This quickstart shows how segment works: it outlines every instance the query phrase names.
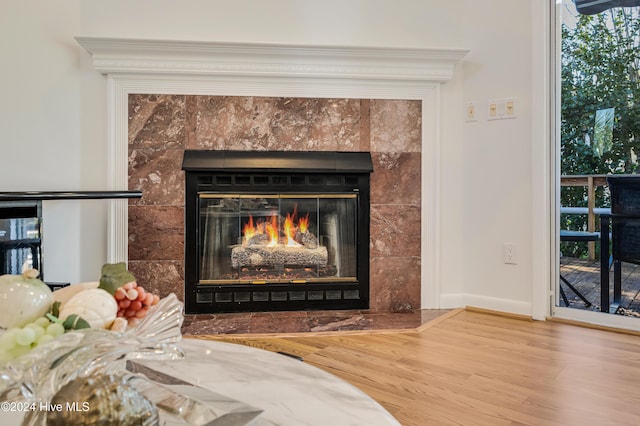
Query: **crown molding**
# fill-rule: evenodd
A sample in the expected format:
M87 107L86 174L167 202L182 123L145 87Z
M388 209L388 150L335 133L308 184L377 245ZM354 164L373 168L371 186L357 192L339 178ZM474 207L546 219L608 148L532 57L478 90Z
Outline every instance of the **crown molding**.
M282 78L313 78L318 77L339 79L411 81L416 82L445 82L453 77L455 64L468 53L467 49L372 47L318 46L283 44L186 41L92 37L75 37L76 41L91 54L96 70L102 74L148 74L242 76L274 76Z

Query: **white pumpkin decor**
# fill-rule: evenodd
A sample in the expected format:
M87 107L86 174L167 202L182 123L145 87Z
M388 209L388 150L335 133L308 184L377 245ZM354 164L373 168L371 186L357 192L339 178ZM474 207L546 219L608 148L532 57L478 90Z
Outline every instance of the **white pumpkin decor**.
M60 309L59 318L64 320L73 314L77 315L87 322L91 328L109 328L117 317L118 306L113 296L105 290L98 288L93 288L78 292L61 305Z
M53 301L52 291L45 283L38 279L39 272L34 269L26 269L22 275L12 275L8 274L0 276L0 327L7 329L14 327L20 327L31 322L44 315L49 309Z
M98 288L100 282L96 281L91 282L87 282L79 283L60 288L53 291L53 296L54 302L60 302L62 306L72 297L77 294L85 290L93 289Z

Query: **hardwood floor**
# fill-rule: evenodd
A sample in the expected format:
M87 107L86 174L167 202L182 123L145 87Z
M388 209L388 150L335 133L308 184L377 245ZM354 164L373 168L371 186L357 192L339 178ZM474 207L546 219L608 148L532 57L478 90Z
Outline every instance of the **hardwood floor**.
M560 257L560 273L582 293L594 305L587 307L570 289L563 285L571 307L579 309L586 309L594 311L600 311L600 269L599 260L590 260L567 257ZM623 262L622 267L621 299L620 303L621 314L640 317L640 265ZM610 270L610 285L613 286L613 268ZM560 306L566 306L562 301ZM609 297L613 297L612 290Z
M386 332L362 332L306 333L297 335L203 336L198 337L237 343L274 351L281 351L303 357L305 362L327 371L355 385L380 403L405 426L452 425L640 425L640 340L638 336L586 328L554 322L538 322L465 310L455 310L414 330Z

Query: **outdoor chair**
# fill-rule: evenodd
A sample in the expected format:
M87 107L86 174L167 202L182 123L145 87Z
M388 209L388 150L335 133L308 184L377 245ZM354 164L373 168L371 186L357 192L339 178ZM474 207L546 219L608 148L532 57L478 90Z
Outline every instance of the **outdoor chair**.
M583 242L596 241L600 240L600 233L598 232L560 230L560 242ZM582 293L561 274L560 275L560 280L575 294L584 302L586 307L590 307L592 304ZM559 288L561 296L566 306L569 306L569 301L562 285L560 285Z
M614 286L614 297L612 309L610 307L610 312L618 309L621 299L621 283L622 279L621 268L622 262L640 264L640 175L614 175L606 177L611 195L611 238Z

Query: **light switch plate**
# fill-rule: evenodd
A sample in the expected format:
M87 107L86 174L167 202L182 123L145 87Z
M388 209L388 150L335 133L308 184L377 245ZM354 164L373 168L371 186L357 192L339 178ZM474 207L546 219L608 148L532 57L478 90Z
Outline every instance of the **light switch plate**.
M497 99L492 99L488 101L487 119L490 120L498 120L500 119L499 112L499 100Z
M516 99L512 97L510 98L492 99L488 100L487 119L490 120L494 120L509 119L516 118Z
M474 102L468 102L466 108L466 121L469 122L473 122L477 121L477 116L476 118L477 111L476 106Z
M514 98L506 98L505 100L504 98L505 108L505 112L503 118L508 119L512 118L516 118L516 99Z

